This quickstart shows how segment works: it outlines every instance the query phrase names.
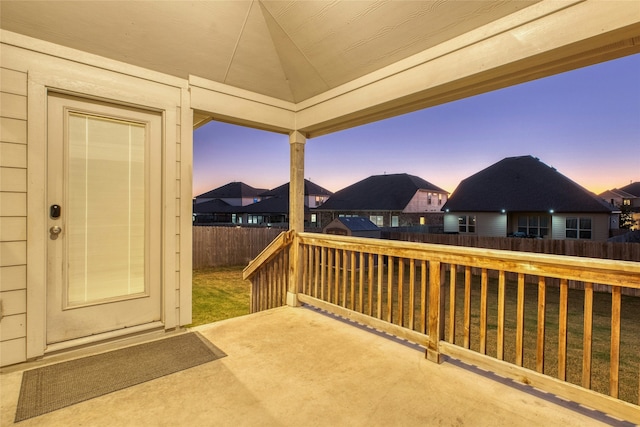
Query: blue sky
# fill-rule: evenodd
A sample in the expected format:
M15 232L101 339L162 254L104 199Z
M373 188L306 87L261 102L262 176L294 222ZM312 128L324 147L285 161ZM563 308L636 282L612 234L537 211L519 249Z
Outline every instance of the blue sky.
M465 178L506 157L532 154L579 184L596 193L640 180L640 54L631 56L434 107L428 109L308 140L306 146L305 177L334 192L373 174L407 173L416 175L450 192ZM273 188L289 181L289 145L287 136L212 121L194 132L194 196L233 181L241 181L258 188Z

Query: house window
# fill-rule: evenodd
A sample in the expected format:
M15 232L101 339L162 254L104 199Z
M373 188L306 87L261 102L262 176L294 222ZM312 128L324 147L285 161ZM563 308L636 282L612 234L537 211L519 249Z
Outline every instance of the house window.
M466 215L462 216L459 216L458 220L459 226L459 233L475 233L476 225L476 217L471 215Z
M232 214L231 217L231 222L235 224L237 221L237 214Z
M439 193L438 196L438 205L442 205L442 194Z
M420 225L425 225L425 217L420 217L420 220L419 221Z
M263 216L259 215L248 215L248 224L259 224L263 222Z
M311 213L311 223L316 223L317 221L317 214L313 213L312 215Z
M379 227L382 227L384 224L383 216L379 215L380 216L373 215L371 216L370 217L370 221L372 222Z
M432 193L428 193L427 200L427 204L430 205L432 204Z
M316 207L322 205L324 203L325 199L325 197L323 196L315 196L315 205Z
M524 233L528 236L534 236L543 237L549 235L549 229L550 217L547 215L537 216L539 215L530 215L528 216L524 215L518 217L518 232Z
M630 206L631 204L631 200L629 199L623 199L623 205L626 206ZM612 205L613 203L613 198L612 200Z
M392 216L391 219L391 226L394 227L398 227L399 225L399 217L397 216Z
M566 220L566 226L565 228L566 238L581 239L592 239L592 223L591 218L583 217L567 217Z

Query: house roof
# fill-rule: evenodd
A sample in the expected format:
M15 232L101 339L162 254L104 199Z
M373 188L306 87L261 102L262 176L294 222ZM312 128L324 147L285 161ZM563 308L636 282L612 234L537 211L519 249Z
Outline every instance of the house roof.
M622 190L615 188L617 189L606 190L608 191L603 192L598 195L599 196L605 199L606 199L612 195L614 195L617 197L629 199L632 198L636 198L637 196Z
M634 182L618 189L624 191L636 197L640 197L640 182Z
M612 212L616 208L560 173L556 169L545 164L538 159L529 155L525 156L506 158L463 180L449 198L442 209L461 212L500 212L503 208L508 212L547 212L551 210L558 212L581 212L604 213Z
M304 196L318 195L322 195L331 196L333 193L326 189L306 179L304 181ZM290 182L282 185L271 190L266 191L260 194L261 197L280 197L289 196L289 192Z
M227 203L222 200L216 199L194 204L193 209L193 213L231 213L233 207Z
M237 210L239 212L253 214L288 214L289 210L289 197L287 193L286 197L271 197L249 205L242 207L238 207ZM308 208L305 204L305 212L308 212Z
M251 198L256 197L261 193L265 191L265 189L258 189L250 186L242 182L232 182L199 195L195 198L214 198L218 199L231 198Z
M378 175L371 176L354 184L344 188L335 193L317 210L346 211L401 211L406 207L418 190L430 190L434 192L447 193L446 191L419 177L404 173L402 174Z
M339 221L351 231L375 231L380 228L367 218L363 217L339 217L334 221ZM330 224L326 227L329 228Z

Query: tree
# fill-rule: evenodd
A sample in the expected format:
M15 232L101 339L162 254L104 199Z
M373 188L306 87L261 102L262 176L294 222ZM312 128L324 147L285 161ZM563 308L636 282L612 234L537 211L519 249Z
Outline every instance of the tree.
M633 216L633 212L631 206L623 204L619 206L621 211L620 215L619 224L619 229L631 229L635 224Z

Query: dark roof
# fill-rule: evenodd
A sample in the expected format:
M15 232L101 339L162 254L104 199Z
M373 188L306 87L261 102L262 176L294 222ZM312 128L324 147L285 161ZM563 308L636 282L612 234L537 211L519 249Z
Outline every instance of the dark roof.
M631 183L626 186L620 188L620 190L624 191L637 197L640 197L640 182L634 182L632 183Z
M315 195L322 195L331 196L333 193L326 189L306 179L304 181L304 196ZM277 196L282 197L288 197L289 193L290 183L287 183L271 190L266 191L260 194L261 197L273 197Z
M289 198L287 193L287 197L271 197L249 205L242 207L236 207L238 212L254 214L288 214L289 210ZM309 210L305 204L305 212Z
M367 218L363 217L340 217L336 219L346 226L349 230L354 231L372 231L379 230L379 227Z
M195 198L213 198L217 199L228 198L251 198L256 197L261 193L265 191L265 189L257 189L242 182L232 182L199 195Z
M539 212L553 210L557 212L587 212L602 213L614 211L614 207L549 166L532 156L519 156L506 158L463 180L449 198L442 209L461 212L499 212L503 209L513 212Z
M446 191L432 184L421 178L406 174L375 175L362 180L335 193L321 206L316 210L373 211L399 211L404 210L418 190L430 190L436 192L447 193Z
M228 213L232 212L232 208L236 208L231 206L227 203L219 199L215 199L204 202L199 203L195 203L193 209L194 213Z

